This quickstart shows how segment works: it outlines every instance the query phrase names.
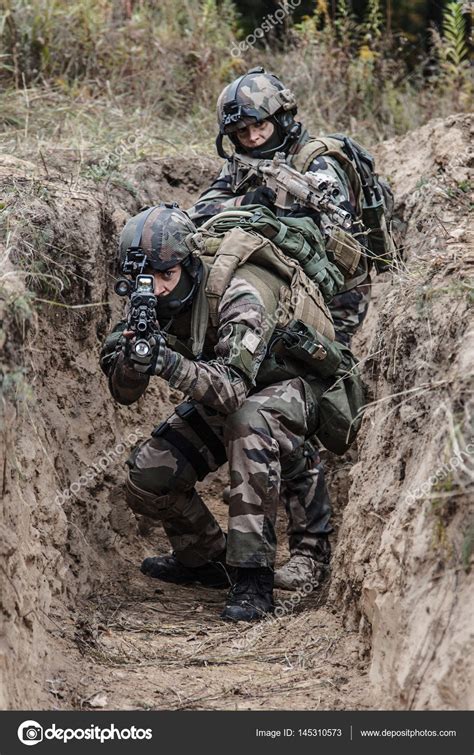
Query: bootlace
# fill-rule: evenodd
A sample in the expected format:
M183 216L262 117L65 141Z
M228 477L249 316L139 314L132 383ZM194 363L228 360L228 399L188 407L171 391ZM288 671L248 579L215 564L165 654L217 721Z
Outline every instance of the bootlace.
M295 556L288 562L284 568L285 571L291 574L294 573L298 574L301 567L309 566L310 569L314 569L314 563L311 562L315 561L309 557L300 555L302 556Z

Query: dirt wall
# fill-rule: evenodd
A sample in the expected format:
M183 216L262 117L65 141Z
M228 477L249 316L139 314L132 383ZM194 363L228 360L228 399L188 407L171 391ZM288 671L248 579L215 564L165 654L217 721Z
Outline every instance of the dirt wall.
M138 164L119 180L95 182L84 175L84 164L66 154L43 155L44 164L28 163L9 156L0 157L0 181L2 188L2 232L0 289L2 364L2 400L1 467L3 474L0 549L0 581L1 585L0 708L34 708L47 703L43 673L55 652L55 637L63 637L63 618L78 596L87 594L115 560L118 568L137 536L137 522L123 503L123 465L130 447L170 410L168 385L157 380L144 400L129 408L111 402L106 380L97 366L100 346L111 325L121 318L122 304L113 291L118 233L128 217L145 204L171 199L186 204L198 185L208 182L216 169L212 161L204 159L193 165L178 159ZM25 281L36 291L36 300L27 295Z
M384 143L378 150L379 163L390 177L396 192L398 212L405 224L405 260L390 281L375 280L376 304L363 328L355 350L366 358L364 372L371 400L358 442L358 461L350 470L351 484L333 567L332 599L344 603L346 619L357 628L371 650L370 676L376 696L389 708L465 709L474 706L472 682L473 638L472 578L473 524L473 407L474 327L472 312L473 235L469 213L472 206L472 119L465 116L433 122L407 137Z

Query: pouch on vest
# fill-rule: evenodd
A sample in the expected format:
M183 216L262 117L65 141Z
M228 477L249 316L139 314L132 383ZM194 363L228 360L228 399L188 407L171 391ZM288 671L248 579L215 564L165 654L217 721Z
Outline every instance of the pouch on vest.
M354 357L348 347L338 343L338 347L342 357L342 361L336 373L336 378L331 386L318 395L318 424L315 433L317 437L328 450L340 455L346 452L354 440L361 425L365 400L362 380Z
M300 320L294 320L283 329L276 328L268 347L268 351L284 358L289 358L305 364L310 374L317 375L325 378L334 376L341 362L342 357L336 344Z

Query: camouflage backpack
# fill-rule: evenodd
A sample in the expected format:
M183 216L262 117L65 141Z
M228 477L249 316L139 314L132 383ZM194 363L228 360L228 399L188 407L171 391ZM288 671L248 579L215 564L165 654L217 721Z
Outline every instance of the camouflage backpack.
M395 246L389 230L389 225L393 215L394 203L393 193L387 182L376 174L374 158L367 150L350 137L338 133L311 139L293 156L292 166L301 173L308 171L312 162L321 155L335 158L346 174L354 193L357 213L361 219L367 236L367 242L371 258L378 273L389 269L395 255Z

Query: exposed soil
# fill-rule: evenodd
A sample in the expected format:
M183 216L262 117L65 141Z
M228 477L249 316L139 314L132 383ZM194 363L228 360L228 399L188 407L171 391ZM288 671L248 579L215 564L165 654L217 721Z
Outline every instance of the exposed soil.
M128 216L143 205L163 199L189 205L216 170L217 162L206 158L198 163L168 158L135 165L125 174L97 183L87 178L87 159L56 152L30 164L5 155L0 158L0 181L7 222L9 256L0 279L6 378L3 385L3 494L0 546L1 616L2 623L0 708L247 709L469 708L473 703L466 660L470 654L472 615L468 594L472 580L472 458L468 453L474 335L468 311L473 289L468 277L473 260L468 227L471 124L467 115L431 123L403 139L393 140L378 147L379 167L392 178L405 228L405 261L396 275L376 278L373 305L354 349L365 357L364 370L371 402L356 447L340 460L328 454L329 482L335 510L331 583L300 601L285 617L254 626L228 625L218 619L226 592L168 585L141 576L137 568L144 556L170 549L160 527L135 519L124 503L123 466L128 448L167 415L180 397L157 378L140 402L129 408L113 404L97 362L101 340L120 315L120 302L113 292L117 234ZM227 476L224 470L202 486L207 502L224 525L227 511L220 497ZM455 454L463 460L413 501L409 496ZM34 307L24 292L25 269L36 271ZM279 522L279 563L287 558L284 515ZM279 591L277 598L287 600L291 594ZM62 293L52 277L62 278Z
M218 617L225 600L225 591L191 587L177 587L141 577L136 568L140 555L168 551L168 545L161 532L157 532L142 545L143 551L115 577L109 577L80 604L75 623L69 622L61 662L55 665L51 690L58 698L59 706L88 707L92 705L117 709L273 709L362 708L369 703L363 679L367 672L367 660L360 659L357 632L342 628L340 615L325 604L325 593L298 600L294 611L281 619L251 626L225 624ZM290 594L279 590L277 597L283 600L290 598ZM225 506L220 503L221 523L225 524ZM213 501L215 511L217 498L212 492L207 500ZM76 645L70 657L72 637Z

